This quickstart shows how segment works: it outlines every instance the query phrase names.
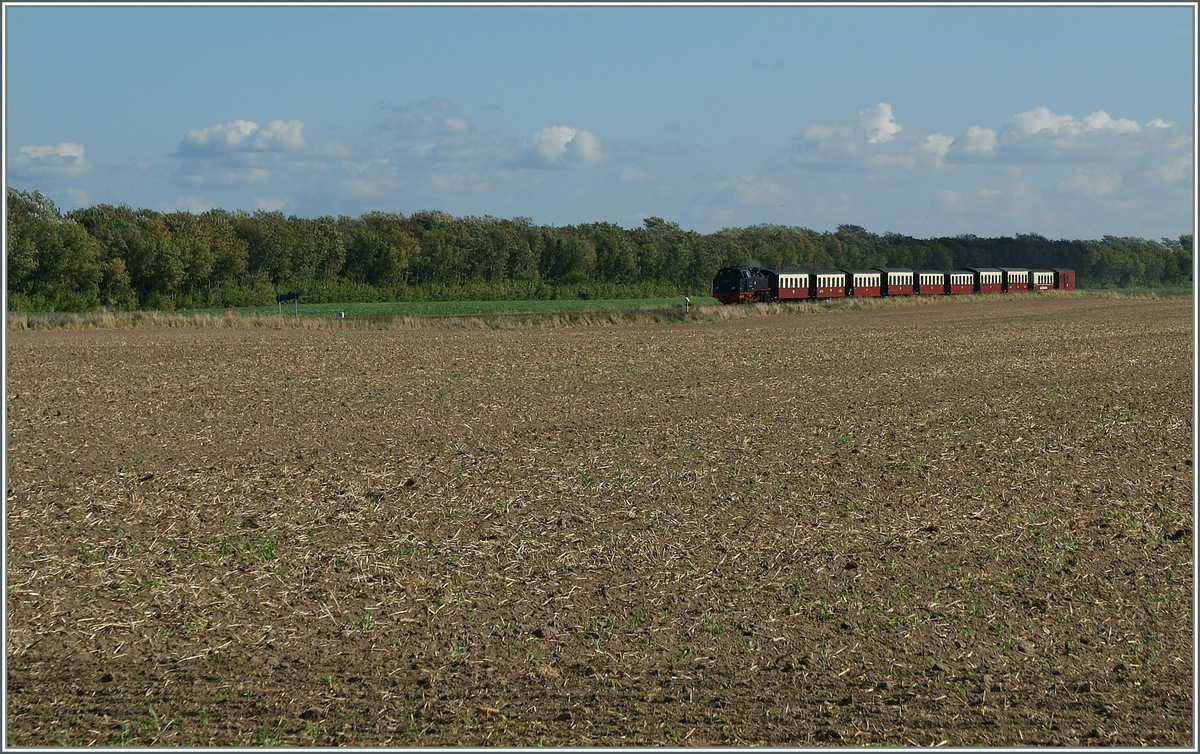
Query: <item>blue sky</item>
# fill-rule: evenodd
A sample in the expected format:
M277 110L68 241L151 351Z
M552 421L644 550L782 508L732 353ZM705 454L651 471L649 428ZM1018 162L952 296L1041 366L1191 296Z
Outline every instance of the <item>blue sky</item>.
M160 210L264 209L305 216L441 210L456 216L526 217L545 226L608 221L629 228L654 215L703 233L764 223L832 230L842 223L917 236L1041 234L1052 238L1177 237L1195 227L1195 8L1192 4L1056 6L565 6L553 7L60 6L7 3L5 9L5 169L7 186L45 192L64 210L105 203Z

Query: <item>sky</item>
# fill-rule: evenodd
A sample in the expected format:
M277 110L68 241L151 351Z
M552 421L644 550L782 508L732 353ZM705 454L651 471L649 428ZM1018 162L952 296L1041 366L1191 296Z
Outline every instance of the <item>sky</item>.
M830 232L843 224L918 237L1040 235L1051 238L1098 239L1106 235L1175 239L1195 227L1195 7L1192 3L1116 5L873 5L742 4L521 6L517 5L133 5L4 3L4 166L6 186L45 193L64 212L103 203L165 211L266 210L304 217L438 210L454 216L522 217L552 227L604 221L630 229L655 216L701 233L768 223Z

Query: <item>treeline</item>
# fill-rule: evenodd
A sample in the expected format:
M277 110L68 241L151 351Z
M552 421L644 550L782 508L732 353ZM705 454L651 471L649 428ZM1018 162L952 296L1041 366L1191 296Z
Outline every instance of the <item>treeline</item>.
M881 236L847 224L830 233L789 226L763 225L699 234L659 218L648 218L640 228L627 229L608 223L555 227L536 225L528 218L456 217L432 210L403 215L376 211L357 217L304 218L263 211L162 212L103 204L63 214L44 194L7 189L7 292L10 311L169 310L271 305L278 293L297 291L303 302L657 297L708 294L717 268L754 262L775 269L894 267L949 269L972 266L1071 267L1084 287L1145 287L1186 285L1192 277L1192 235L1158 241L1107 236L1099 240L1050 240L1037 235L995 238L964 236L923 240L888 232Z

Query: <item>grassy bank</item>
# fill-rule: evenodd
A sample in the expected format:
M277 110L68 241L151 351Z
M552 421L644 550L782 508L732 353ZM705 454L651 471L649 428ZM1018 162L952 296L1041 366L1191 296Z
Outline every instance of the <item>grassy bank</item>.
M82 329L123 329L140 327L296 328L319 329L334 328L406 328L460 326L493 327L529 325L585 324L606 322L663 321L682 318L703 309L719 309L720 305L711 297L696 298L687 306L683 297L655 299L484 301L469 301L297 304L290 302L275 306L166 312L153 311L76 313L10 312L7 317L7 330Z
M684 297L667 298L592 300L442 301L409 301L366 303L354 302L310 304L297 304L290 302L279 305L240 308L233 311L242 316L279 315L310 318L336 318L340 312L350 319L368 317L372 318L418 316L450 316L527 313L543 313L619 309L639 309L676 306L683 307ZM187 315L222 315L229 310L221 309L178 312ZM692 299L695 304L716 303L715 299L707 297Z
M170 328L303 329L408 329L446 327L496 328L618 324L640 322L713 321L784 314L833 312L892 307L963 305L995 300L1061 296L1100 298L1170 298L1191 296L1191 289L1139 291L1083 290L1068 292L1002 294L998 295L847 299L723 307L711 297L694 297L686 308L683 297L658 299L416 302L308 304L169 312L150 311L73 313L8 312L7 330Z

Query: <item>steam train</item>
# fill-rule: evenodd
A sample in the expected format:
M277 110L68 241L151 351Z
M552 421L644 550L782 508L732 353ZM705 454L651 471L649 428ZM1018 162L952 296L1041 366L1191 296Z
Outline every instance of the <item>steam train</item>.
M724 304L805 300L824 300L848 297L869 297L947 295L1055 290L1073 290L1076 286L1075 272L1069 269L985 268L969 268L950 271L880 268L874 269L777 271L756 267L724 267L718 271L713 283L713 296Z

